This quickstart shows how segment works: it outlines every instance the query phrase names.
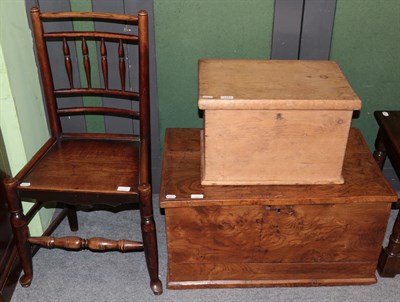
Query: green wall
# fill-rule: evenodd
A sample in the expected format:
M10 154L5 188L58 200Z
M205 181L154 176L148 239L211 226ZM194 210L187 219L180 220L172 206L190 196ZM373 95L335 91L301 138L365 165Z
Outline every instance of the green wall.
M8 156L3 156L7 158L9 167L13 175L17 174L19 170L23 167L27 160L26 157L24 144L22 139L20 126L19 124L15 101L14 100L10 85L7 68L5 63L1 40L0 41L0 126L2 134L3 134L4 146L8 152Z
M202 127L202 120L197 109L197 61L201 58L246 58L269 59L272 33L274 0L261 1L222 0L218 1L208 0L201 1L193 0L154 0L160 122L162 141L165 127ZM337 5L332 42L331 59L339 63L352 86L363 102L363 107L358 118L353 120L353 125L361 129L371 149L376 135L377 126L373 116L374 110L388 110L399 109L400 95L400 55L400 0L337 0Z
M25 2L21 0L14 1L8 0L0 0L0 74L1 78L0 95L0 124L12 174L15 175L19 170L35 153L47 139L49 135L44 110L38 76L38 72L34 57L32 36L29 27L25 9ZM29 226L32 234L40 234L51 218L54 211L43 209L32 221ZM25 212L32 203L26 203L24 207Z
M165 127L202 127L202 122L197 108L197 63L200 58L233 58L266 59L270 58L273 18L274 0L255 0L251 1L233 0L154 0L158 89L160 120L160 130L162 146Z
M377 125L373 116L374 110L400 110L400 0L337 0L337 4L332 43L331 59L338 62L347 78L363 103L359 118L353 120L353 126L360 127L372 151L377 129Z

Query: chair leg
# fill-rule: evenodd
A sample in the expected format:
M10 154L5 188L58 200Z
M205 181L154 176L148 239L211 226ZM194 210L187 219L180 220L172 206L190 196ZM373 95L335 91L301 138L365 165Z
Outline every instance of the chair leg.
M12 179L9 179L5 181L6 196L11 217L10 220L18 253L21 263L24 274L20 279L20 284L24 287L30 286L33 276L32 259L31 248L28 242L29 232L25 215L23 213L22 205L20 200L17 194L16 187L16 181Z
M78 222L76 210L74 206L66 205L68 206L66 206L68 210L67 215L68 222L69 224L70 230L74 232L78 231L79 227L78 226Z
M141 224L143 240L144 250L147 266L150 278L150 284L151 288L155 295L159 295L162 294L162 284L158 276L159 272L158 267L158 254L156 232L155 222L153 217L152 200L151 188L149 184L141 184L138 189L139 189L140 199L140 204Z

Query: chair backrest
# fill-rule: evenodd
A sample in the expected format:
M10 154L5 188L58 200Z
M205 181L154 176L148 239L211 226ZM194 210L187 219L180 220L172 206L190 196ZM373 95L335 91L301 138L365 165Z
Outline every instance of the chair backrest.
M150 165L150 131L149 76L148 39L148 17L146 11L140 11L137 16L107 13L85 12L40 12L39 8L33 7L30 11L40 70L51 134L54 137L110 138L118 138L140 140L141 174L142 183L144 178L148 182L148 172L144 172ZM120 116L139 120L140 126L140 131L139 135L79 133L63 133L60 117L72 115L86 115L88 114L109 115ZM100 21L110 23L132 25L137 27L137 34L127 31L123 33L91 31L75 31L45 32L44 22L64 21L73 20L87 22ZM73 96L99 96L110 97L117 99L126 99L139 102L138 111L113 107L91 107L87 106L59 108L57 99ZM48 43L55 40L60 42L60 51L63 55L65 67L70 87L55 89L54 85L53 76L48 53ZM138 91L126 91L126 69L124 44L132 44L138 47L138 54L139 62ZM70 50L70 43L74 43L81 40L83 64L87 82L87 88L73 82L73 67ZM102 87L93 87L88 46L88 41L95 41L99 48L102 82ZM109 75L109 62L107 54L107 43L118 45L117 57L119 75ZM109 76L120 77L120 87L109 87Z

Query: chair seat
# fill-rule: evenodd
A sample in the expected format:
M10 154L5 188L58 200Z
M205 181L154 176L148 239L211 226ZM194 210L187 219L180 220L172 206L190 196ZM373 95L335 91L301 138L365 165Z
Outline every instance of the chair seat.
M44 156L31 170L22 181L18 189L22 195L30 196L27 192L42 191L49 191L63 193L73 193L77 194L82 193L129 195L136 194L139 181L138 177L139 157L139 142L133 141L128 141L81 139L64 139L55 143ZM118 187L126 187L125 190L120 188L118 191Z

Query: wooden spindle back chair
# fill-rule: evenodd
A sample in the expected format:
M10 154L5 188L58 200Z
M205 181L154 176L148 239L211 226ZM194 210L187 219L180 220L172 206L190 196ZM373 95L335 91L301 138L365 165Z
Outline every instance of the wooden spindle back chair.
M373 155L380 168L383 169L387 157L388 157L396 174L400 177L400 111L375 111L374 114L376 120L379 126L379 130L375 142L375 150ZM400 214L398 214L391 233L387 247L382 249L379 259L377 269L381 277L394 277L398 274L400 274ZM400 197L397 202L393 204L394 208L400 209Z
M140 11L137 16L117 14L86 12L41 12L35 7L30 10L49 124L52 136L16 176L5 181L6 190L14 235L24 274L20 279L21 286L29 286L33 278L32 266L31 245L62 248L75 250L86 249L98 251L116 250L125 251L143 249L150 277L150 286L155 294L161 294L162 286L158 276L158 257L155 225L152 207L150 177L149 65L148 52L148 17L146 11ZM100 238L83 239L78 237L53 238L49 236L63 218L67 217L72 231L78 230L78 226L75 206L82 205L102 204L116 206L139 202L143 242ZM86 114L115 115L139 120L141 130L138 135L90 133L65 133L62 129L60 116ZM21 200L34 200L36 211L43 202L56 202L67 205L41 237L30 237L26 218L22 211ZM137 27L138 34L88 31L60 32L45 32L43 23L47 21L62 21L71 19L91 22L95 20L129 24ZM117 99L127 99L139 103L139 111L107 107L58 107L57 98L66 96L110 96ZM50 40L59 40L69 83L69 88L55 89L46 42ZM125 85L126 75L124 43L130 43L138 47L139 63L139 91L127 91ZM76 39L81 41L84 71L87 79L87 87L78 87L73 81L73 68L69 43L74 43ZM93 87L87 40L99 41L101 71L104 87ZM107 49L108 42L118 44L118 65L120 88L110 88Z

